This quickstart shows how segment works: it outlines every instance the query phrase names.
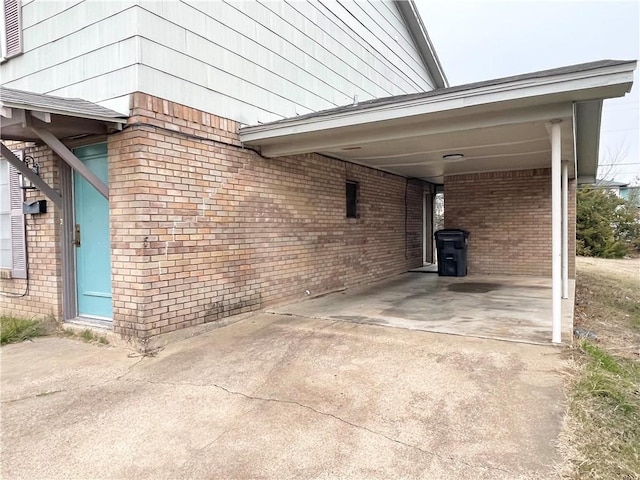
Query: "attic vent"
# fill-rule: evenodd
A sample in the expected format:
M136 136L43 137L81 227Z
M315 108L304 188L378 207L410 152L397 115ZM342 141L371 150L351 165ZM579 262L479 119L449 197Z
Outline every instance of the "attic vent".
M21 0L4 0L4 36L3 55L6 59L22 53L22 39L21 16Z

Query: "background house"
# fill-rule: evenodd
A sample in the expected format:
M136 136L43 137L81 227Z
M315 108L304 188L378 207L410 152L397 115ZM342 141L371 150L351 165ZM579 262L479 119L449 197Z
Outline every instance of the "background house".
M632 202L635 206L640 208L640 187L630 185L624 182L620 182L612 180L599 179L592 185L590 185L591 188L608 190L620 198Z

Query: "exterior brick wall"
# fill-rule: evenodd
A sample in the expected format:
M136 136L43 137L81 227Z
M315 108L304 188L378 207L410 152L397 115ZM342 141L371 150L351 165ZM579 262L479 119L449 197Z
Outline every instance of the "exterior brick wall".
M451 176L445 177L445 228L460 228L470 231L468 249L468 274L501 274L551 276L551 184L550 169L535 169L530 170L484 173ZM569 276L575 278L575 182L571 181L569 193Z
M115 331L126 337L145 338L304 297L306 289L315 294L378 279L422 264L422 183L352 164L315 155L268 159L240 146L237 123L137 92L132 99L132 114L123 132L109 137L110 218ZM347 180L359 182L358 219L345 218L345 185Z
M240 145L237 123L141 93L132 95L131 116L124 130L108 137L111 254L114 332L143 343L158 335L306 297L306 289L314 295L383 278L419 266L422 262L422 207L427 184L315 154L270 159ZM548 169L446 177L445 188L445 227L470 229L469 273L550 275L550 178ZM60 211L48 200L48 214L27 217L29 264L29 293L23 298L2 297L0 311L27 315L53 315L61 319ZM43 178L55 188L59 188L59 158L41 146L27 152L39 160ZM345 181L358 181L358 218L346 218ZM1 291L23 293L24 280L0 280ZM575 217L575 189L573 183L570 192L570 219ZM570 224L570 252L574 252L575 224ZM40 192L29 192L29 199L45 198ZM574 257L570 257L570 272L573 277ZM102 139L88 139L87 145Z
M12 296L0 296L0 313L31 318L35 317L51 316L61 320L62 312L62 295L60 275L61 271L61 260L58 238L61 214L54 203L37 190L27 190L24 201L31 201L47 199L47 214L25 215L27 237L28 279L0 279L0 291ZM40 146L25 149L25 154L34 158L40 165L40 176L50 185L57 189L59 184L58 167L58 158L50 150ZM23 150L26 144L7 142L7 146L13 150Z

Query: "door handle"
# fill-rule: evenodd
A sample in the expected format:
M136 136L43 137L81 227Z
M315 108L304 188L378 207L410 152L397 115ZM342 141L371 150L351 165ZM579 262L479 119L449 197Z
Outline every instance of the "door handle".
M80 232L81 232L79 224L76 224L74 230L74 235L73 244L78 248L81 244L81 236Z

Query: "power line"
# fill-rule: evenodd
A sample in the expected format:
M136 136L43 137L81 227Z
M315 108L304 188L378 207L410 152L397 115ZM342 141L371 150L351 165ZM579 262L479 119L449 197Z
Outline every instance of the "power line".
M631 130L640 131L640 128L636 127L631 127L633 128L614 129L608 130L602 130L602 133L608 132L627 131Z
M603 164L599 164L599 166L625 166L640 165L640 163L638 162L634 162L632 163L617 163Z

